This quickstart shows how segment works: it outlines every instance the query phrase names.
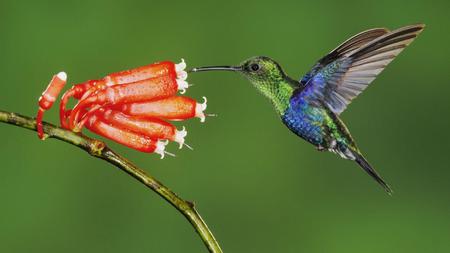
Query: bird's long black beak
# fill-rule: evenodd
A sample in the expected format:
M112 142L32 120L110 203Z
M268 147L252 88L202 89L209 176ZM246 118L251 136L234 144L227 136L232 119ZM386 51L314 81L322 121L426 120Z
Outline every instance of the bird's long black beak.
M200 67L194 68L188 71L189 72L194 72L211 71L241 71L242 69L242 67L240 66L209 66L207 67Z

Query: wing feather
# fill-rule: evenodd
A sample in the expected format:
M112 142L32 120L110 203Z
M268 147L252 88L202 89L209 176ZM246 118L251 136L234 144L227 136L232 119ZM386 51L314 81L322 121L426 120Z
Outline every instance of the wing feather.
M305 77L309 77L306 81L304 90L309 99L323 101L334 113L339 114L345 110L348 104L364 90L385 68L398 54L416 38L424 28L424 24L419 24L405 27L389 32L385 29L382 30L374 29L358 34L345 42L322 59ZM314 90L312 93L305 90Z
M350 38L345 41L337 47L324 57L319 60L305 76L301 79L301 83L304 85L320 70L325 66L337 59L352 52L353 52L362 46L375 39L389 32L389 30L385 28L376 28L367 30L357 34Z

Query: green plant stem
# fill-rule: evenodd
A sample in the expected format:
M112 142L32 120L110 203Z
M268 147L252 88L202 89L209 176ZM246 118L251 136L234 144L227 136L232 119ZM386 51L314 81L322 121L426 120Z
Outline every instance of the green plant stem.
M84 150L93 156L104 160L114 165L130 175L146 186L154 191L173 206L187 218L201 238L208 249L212 253L221 253L222 251L217 241L195 208L192 202L184 200L178 196L172 191L153 177L134 165L125 158L116 153L105 145L104 142L87 137L55 126L44 122L43 125L44 126L45 138L53 138L58 139L76 146ZM0 110L0 122L6 123L31 130L36 131L36 121L32 118L13 113Z

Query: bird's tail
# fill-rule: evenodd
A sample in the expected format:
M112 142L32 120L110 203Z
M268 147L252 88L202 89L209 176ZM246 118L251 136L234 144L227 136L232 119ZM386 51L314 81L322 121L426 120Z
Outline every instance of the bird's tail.
M355 157L355 161L374 179L383 187L386 192L390 195L392 194L392 190L389 185L385 182L377 172L368 162L363 156L363 155L358 152L352 152Z

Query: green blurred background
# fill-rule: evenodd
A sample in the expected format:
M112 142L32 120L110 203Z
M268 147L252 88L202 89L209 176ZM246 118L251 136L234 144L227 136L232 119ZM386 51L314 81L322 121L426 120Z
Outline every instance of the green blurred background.
M450 1L221 1L67 1L10 1L0 0L0 74L1 78L0 108L33 116L37 108L37 99L54 72L66 70L71 84L97 78L106 74L162 60L179 61L183 56L190 67L203 65L236 64L250 56L266 55L278 60L292 77L299 78L318 59L348 37L365 29L382 26L390 28L421 22L428 24L425 32L386 69L366 92L353 102L343 117L367 158L393 187L395 193L391 198L355 164L328 153L319 153L311 146L291 133L282 125L268 101L258 94L245 79L233 73L193 73L188 80L196 85L189 89L187 95L199 99L204 95L208 97L208 112L220 115L201 124L197 119L182 123L190 130L187 141L195 150L178 150L174 143L167 148L178 156L161 160L157 156L142 153L108 142L110 146L155 176L184 198L196 201L198 208L226 252L450 252L450 178L448 144L450 140L450 93L449 49ZM121 171L102 161L90 157L83 151L59 141L40 141L33 132L0 123L0 151L2 163L0 173L0 252L206 252L204 246L188 222L173 208L158 196ZM46 120L57 123L57 108L46 114Z

